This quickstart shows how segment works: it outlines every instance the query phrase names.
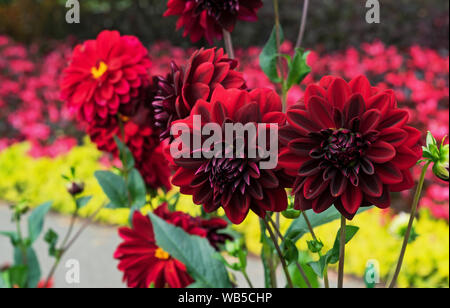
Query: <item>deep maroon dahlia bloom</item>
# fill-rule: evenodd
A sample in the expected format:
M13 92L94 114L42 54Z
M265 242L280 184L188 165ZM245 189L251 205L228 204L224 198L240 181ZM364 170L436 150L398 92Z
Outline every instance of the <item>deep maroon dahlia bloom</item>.
M192 42L197 42L204 36L211 46L215 39L220 40L223 36L223 29L232 32L238 19L251 22L257 21L257 12L263 5L262 0L169 0L167 5L168 9L163 16L180 16L177 25L177 30L184 28L183 37L190 35Z
M251 210L261 217L265 217L267 211L279 212L287 209L287 198L285 188L285 178L276 170L261 169L259 164L262 158L251 158L246 155L242 158L192 158L173 159L178 168L172 180L172 184L180 187L181 193L191 195L195 204L202 205L206 212L212 212L222 207L230 220L235 224L241 224ZM189 118L175 122L174 125L185 124L192 128L193 116L200 115L202 120L202 125L209 123L216 123L223 127L224 123L240 123L244 125L248 123L272 123L280 125L285 125L285 115L281 112L282 104L278 95L270 89L257 89L250 92L237 89L225 89L219 85L214 92L210 101L199 100L192 111ZM225 143L223 149L229 148ZM192 151L191 147L185 146ZM234 145L236 140L232 140Z
M227 89L232 88L245 88L245 81L242 74L236 71L239 63L235 60L228 59L223 50L214 48L212 49L202 49L195 52L188 62L185 68L180 68L174 63L171 64L171 72L165 77L158 76L154 78L153 86L155 90L153 105L155 116L155 125L162 130L161 139L167 139L170 135L170 127L172 122L177 120L186 118L190 113L197 100L201 99L205 100L209 100L215 88L220 85Z
M390 207L390 193L410 189L414 184L410 170L421 156L419 142L421 135L419 131L407 125L409 117L407 111L398 108L393 92L389 90L385 91L372 87L365 77L354 78L349 84L340 78L326 77L317 85L310 85L305 92L304 105L291 108L287 114L288 125L280 130L280 138L285 147L280 154L279 164L290 174L296 178L293 188L296 208L302 210L312 209L317 213L323 212L334 204L343 216L351 220L360 207L374 205L380 208Z
M123 278L131 288L147 288L153 283L156 288L162 288L166 287L177 288L181 288L186 287L194 282L187 272L185 265L172 257L162 249L156 245L156 241L151 222L148 216L144 216L140 212L136 211L133 216L133 224L132 228L125 227L119 229L119 235L124 241L119 246L113 256L120 261L118 266L119 270L124 272ZM223 244L232 237L218 233L218 231L227 227L227 222L221 219L203 219L194 217L182 212L170 212L166 203L164 203L155 210L154 214L165 220L167 222L181 228L186 232L192 235L196 235L208 239L211 245L217 249L218 245Z
M121 106L128 104L140 95L140 88L149 84L148 71L151 65L147 50L137 38L132 36L122 36L116 31L105 31L99 34L96 40L89 40L75 47L69 66L64 70L61 85L61 96L78 115L82 119L87 122L97 121L107 122L110 117L115 117Z

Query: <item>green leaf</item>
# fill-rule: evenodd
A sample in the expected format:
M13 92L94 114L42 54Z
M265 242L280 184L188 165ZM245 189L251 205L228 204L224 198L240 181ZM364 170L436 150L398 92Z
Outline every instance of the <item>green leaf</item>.
M36 253L32 247L27 247L26 252L25 260L28 270L28 274L26 288L36 288L38 284L41 277L41 271L39 262ZM14 255L15 265L25 265L22 251L18 246L14 250Z
M311 261L310 256L305 252L300 251L298 261L304 271L307 277L313 288L319 288L320 284L319 283L318 277L311 268L306 265ZM291 264L289 267L289 271L291 275L293 283L294 283L294 287L301 288L308 288L308 287L300 272L295 264Z
M124 169L129 170L131 170L135 165L135 161L133 156L131 152L125 144L116 136L114 136L114 139L119 150L119 157L122 163Z
M143 207L146 203L146 186L144 181L141 175L138 170L133 168L130 172L129 174L128 181L128 189L130 193L132 200L132 207L139 209Z
M152 222L157 244L160 247L185 265L189 273L197 283L195 284L209 288L230 288L231 284L224 264L213 256L217 253L210 244L207 239L188 234L182 229L169 224L154 214L150 213L149 215Z
M57 253L56 245L59 237L57 233L52 229L49 229L45 235L44 238L45 242L49 244L49 249L48 251L50 256L55 257L56 257Z
M309 54L309 52L305 52L304 49L296 48L295 55L293 60L289 66L289 72L287 82L287 91L294 85L299 85L306 77L311 71L311 68L307 65L306 61Z
M279 55L277 46L276 33L276 27L274 27L271 34L269 39L262 51L259 58L260 66L261 68L270 80L275 83L279 83L283 81L279 74L277 64L278 59ZM280 25L280 42L284 42L284 34Z
M306 212L313 228L332 222L340 218L341 214L333 207L330 207L329 209L320 214L312 213L312 211ZM293 221L286 233L285 237L292 239L295 244L299 239L300 239L306 234L310 232L307 224L302 214L298 219ZM370 209L372 207L364 207L359 210L358 213L359 214Z
M120 176L111 172L107 171L96 171L95 176L105 194L106 194L110 201L109 208L122 208L128 206L128 194L126 185L124 179Z
M314 261L307 263L318 277L323 278L324 276L324 272L327 265L327 257L323 256L321 256L318 261Z
M289 264L291 264L297 261L299 256L298 248L296 246L290 239L286 239L283 242L281 247L284 258L287 262Z
M328 259L328 264L334 264L338 262L339 261L340 245L340 239L341 229L339 229L338 233L337 233L334 245L332 249L326 255ZM346 234L345 242L346 244L351 241L358 231L360 227L354 226L346 226Z
M0 235L3 236L8 237L10 240L13 246L17 246L16 245L18 241L18 236L16 232L10 231L0 231Z
M83 197L77 198L76 201L77 208L80 209L87 205L91 200L92 198L92 196L85 196Z
M41 234L43 228L45 215L46 215L51 208L52 204L52 202L47 202L34 209L33 211L29 217L28 220L28 225L29 237L32 244Z
M431 147L429 146L434 145L436 146L437 145L437 141L436 140L430 131L428 131L426 141L427 147Z
M7 269L6 272L5 276L8 280L8 285L11 287L27 288L27 281L28 271L27 266L23 265L17 265Z

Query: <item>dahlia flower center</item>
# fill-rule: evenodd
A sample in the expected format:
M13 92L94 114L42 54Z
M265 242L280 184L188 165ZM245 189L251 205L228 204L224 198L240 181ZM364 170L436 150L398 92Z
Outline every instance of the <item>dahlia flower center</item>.
M197 6L198 4L197 10L197 14L204 10L206 10L210 16L220 17L222 13L227 12L225 13L236 14L239 9L239 0L196 0Z
M95 66L91 68L91 73L94 79L98 79L100 78L107 72L108 68L107 64L105 62L101 61L96 68Z
M155 255L156 258L162 260L168 260L170 258L170 254L166 252L161 248L157 248L154 255Z
M325 159L337 167L354 167L358 164L360 159L364 154L368 146L360 133L355 133L348 129L339 129L333 131L329 137L322 144Z
M233 193L238 189L244 194L247 186L250 185L250 173L249 168L258 168L255 163L248 162L244 159L226 158L213 158L203 164L197 172L198 175L203 172L208 174L208 178L210 185L213 190L215 200L219 202L223 193Z

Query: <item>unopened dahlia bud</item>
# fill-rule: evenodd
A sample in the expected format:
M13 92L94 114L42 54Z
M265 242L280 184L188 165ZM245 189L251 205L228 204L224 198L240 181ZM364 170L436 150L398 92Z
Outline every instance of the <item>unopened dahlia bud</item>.
M76 196L80 194L84 191L84 183L82 182L74 182L76 181L69 183L67 186L67 190L72 196Z
M428 131L427 140L427 146L423 148L423 155L426 160L433 163L432 169L434 174L439 178L445 181L449 181L449 145L444 143L446 138L444 138L439 147L436 140L432 134Z

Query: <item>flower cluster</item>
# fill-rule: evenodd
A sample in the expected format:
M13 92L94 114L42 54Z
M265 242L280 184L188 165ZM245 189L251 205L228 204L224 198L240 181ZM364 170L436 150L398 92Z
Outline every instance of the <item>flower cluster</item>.
M153 115L151 105L151 80L148 73L151 64L147 49L134 36L122 36L116 31L102 31L96 40L89 40L80 45L76 46L68 67L64 70L61 85L61 95L80 120L86 123L88 133L92 141L96 143L99 149L114 154L116 157L119 153L113 137L118 136L130 149L136 161L136 165L149 187L155 189L159 187L171 188L168 179L169 171L162 155L154 154L161 145L157 137L159 132L154 127Z
M119 260L119 270L124 272L124 280L130 288L147 288L152 285L157 288L162 288L167 286L173 288L183 288L193 283L193 279L188 275L185 265L172 257L161 248L157 246L153 229L150 219L139 212L135 212L133 216L133 228L124 227L119 229L119 234L124 241L119 245L113 257ZM217 232L227 227L227 222L221 219L217 218L206 220L207 219L195 218L182 212L170 212L167 204L162 204L153 213L171 224L181 228L189 234L207 238L212 246L217 248L228 240L233 239L229 236Z

